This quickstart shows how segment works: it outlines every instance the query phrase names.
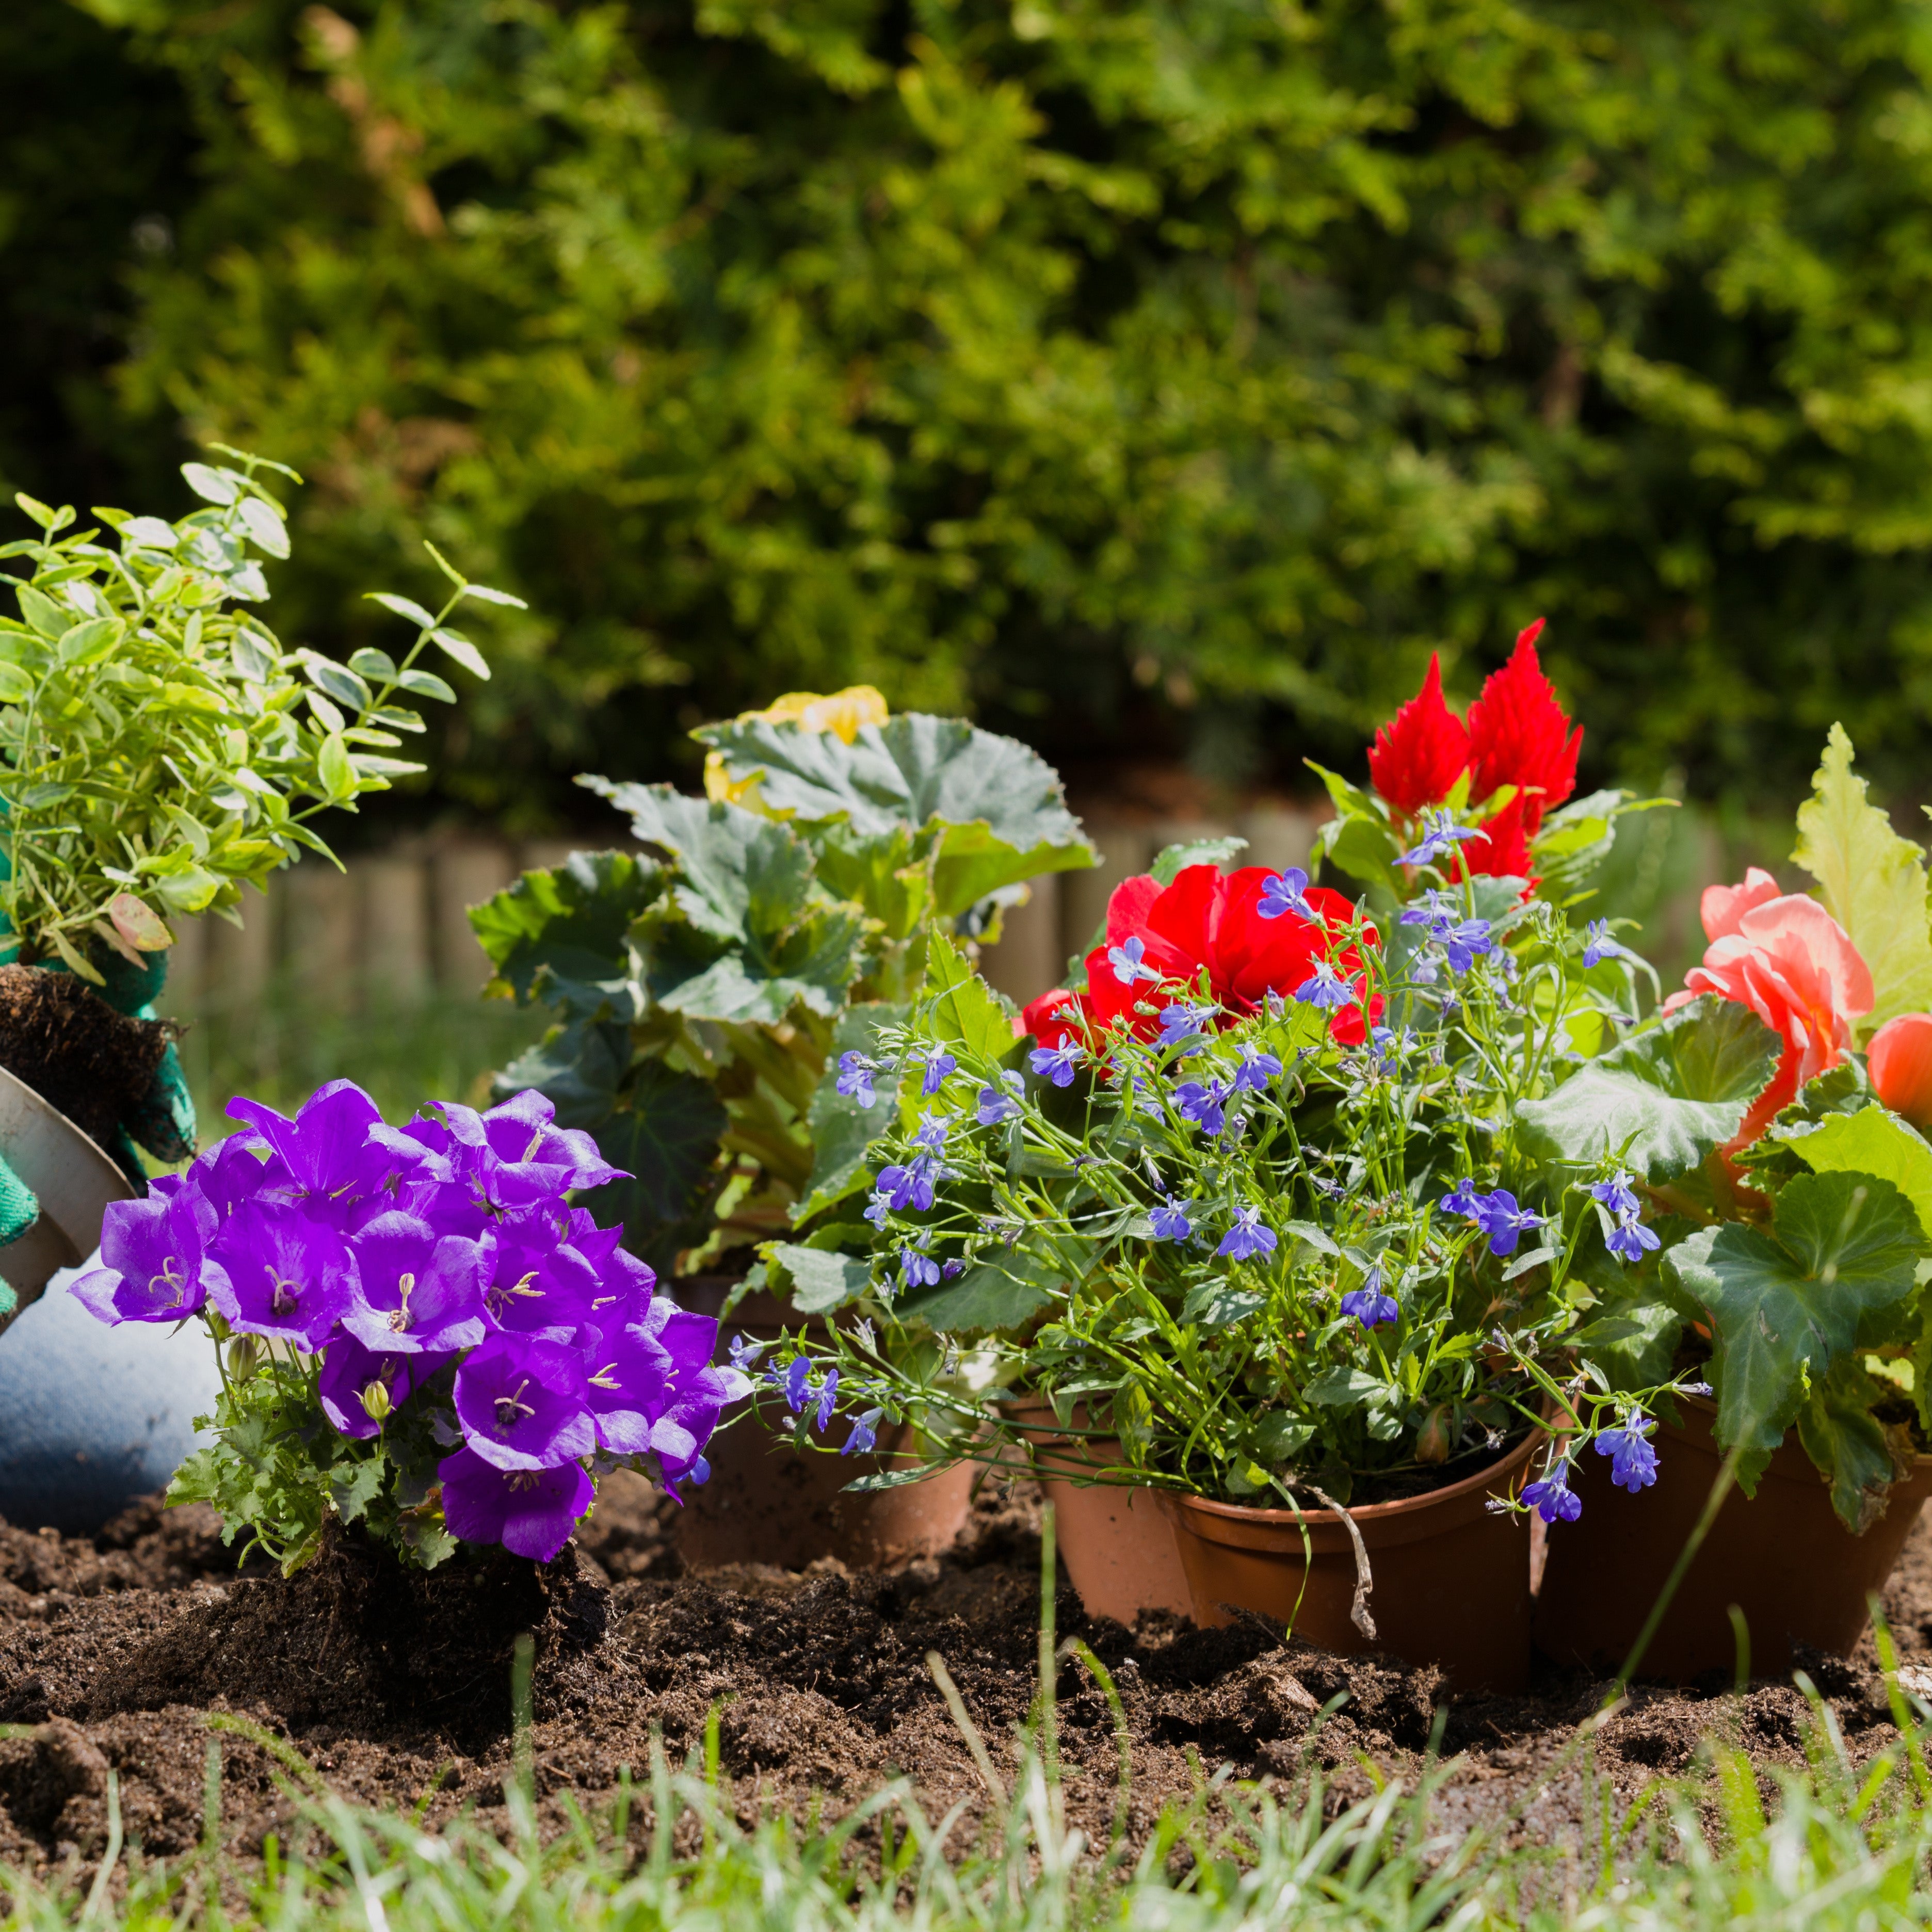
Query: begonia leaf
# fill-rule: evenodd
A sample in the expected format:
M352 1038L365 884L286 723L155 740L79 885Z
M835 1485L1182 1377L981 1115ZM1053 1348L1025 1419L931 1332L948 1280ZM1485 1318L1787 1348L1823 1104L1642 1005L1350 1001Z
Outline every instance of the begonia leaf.
M865 1259L790 1244L775 1244L767 1251L769 1261L792 1283L792 1306L798 1313L810 1316L827 1314L857 1300L867 1290L872 1271Z
M666 1274L677 1250L692 1244L706 1232L706 1210L724 1177L716 1165L729 1116L712 1085L700 1078L674 1071L658 1059L643 1060L627 1082L615 1109L590 1129L604 1158L633 1178L607 1184L582 1197L600 1226L621 1226L626 1246Z
M1874 1175L1893 1183L1910 1204L1923 1232L1932 1233L1932 1148L1919 1133L1881 1106L1873 1103L1856 1113L1831 1113L1815 1125L1774 1128L1771 1137L1785 1145L1814 1172L1849 1172Z
M1083 1280L1090 1269L1100 1244L1078 1236L1064 1236L1054 1241L994 1251L970 1264L957 1279L901 1298L893 1311L898 1321L923 1323L938 1333L1008 1330L1018 1328Z
M661 895L665 883L662 868L628 854L580 852L556 868L532 870L469 914L470 923L496 972L491 990L508 992L520 1005L538 998L576 1016L589 1016L607 1010L626 1019L638 1016L626 934L636 917Z
M1897 1396L1897 1387L1873 1376L1854 1356L1835 1360L1828 1374L1812 1387L1797 1419L1801 1443L1814 1463L1829 1478L1832 1504L1839 1516L1854 1534L1862 1534L1885 1510L1891 1486L1912 1470L1913 1451L1908 1430L1881 1424L1872 1412L1877 1404Z

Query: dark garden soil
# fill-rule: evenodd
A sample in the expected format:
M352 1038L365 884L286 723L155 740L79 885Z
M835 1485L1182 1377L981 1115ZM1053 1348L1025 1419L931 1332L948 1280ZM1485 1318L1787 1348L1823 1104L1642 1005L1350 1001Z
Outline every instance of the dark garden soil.
M534 1761L542 1817L561 1829L566 1793L594 1814L606 1808L623 1765L644 1778L655 1727L676 1760L701 1742L708 1712L719 1708L721 1771L742 1818L778 1805L802 1816L820 1793L837 1810L896 1772L910 1777L932 1816L967 1802L953 1844L971 1843L986 1795L924 1661L937 1649L1009 1778L1036 1666L1039 1540L1034 1492L991 1484L952 1552L890 1574L748 1569L684 1576L666 1532L670 1510L635 1478L620 1478L577 1546L542 1574L499 1557L404 1580L353 1546L340 1546L292 1580L235 1570L209 1512L140 1504L92 1541L0 1525L0 1724L34 1727L0 1740L0 1864L44 1870L97 1858L105 1836L106 1773L117 1768L128 1832L150 1857L184 1852L200 1840L211 1712L232 1712L287 1738L345 1796L446 1818L466 1806L499 1826L511 1755L511 1664L518 1633L536 1634ZM1067 1587L1056 1605L1062 1633L1084 1635L1114 1675L1132 1728L1133 1833L1144 1834L1166 1801L1220 1768L1293 1788L1312 1762L1328 1769L1333 1803L1366 1794L1371 1772L1413 1776L1439 1715L1454 1765L1436 1802L1445 1826L1490 1821L1547 1846L1577 1841L1605 1783L1625 1803L1649 1780L1691 1768L1700 1738L1718 1729L1743 1744L1763 1768L1802 1766L1805 1702L1790 1683L1757 1684L1744 1701L1641 1688L1596 1736L1594 1786L1573 1743L1604 1688L1581 1676L1546 1675L1528 1698L1444 1698L1435 1673L1284 1646L1260 1625L1207 1632L1144 1618L1137 1633L1087 1618ZM1118 1757L1108 1709L1077 1664L1060 1679L1068 1818L1104 1845L1115 1798ZM224 1833L244 1859L292 1822L268 1751L232 1732L221 1735ZM1871 1756L1893 1737L1869 1641L1851 1664L1811 1661L1854 1757ZM1916 1668L1932 1665L1932 1524L1916 1532L1888 1595L1894 1631ZM1316 1726L1318 1708L1345 1692L1340 1712Z
M136 1020L119 1013L84 981L72 974L16 965L0 966L0 1064L104 1146L110 1146L118 1123L134 1113L148 1095L166 1048L178 1030L171 1022Z

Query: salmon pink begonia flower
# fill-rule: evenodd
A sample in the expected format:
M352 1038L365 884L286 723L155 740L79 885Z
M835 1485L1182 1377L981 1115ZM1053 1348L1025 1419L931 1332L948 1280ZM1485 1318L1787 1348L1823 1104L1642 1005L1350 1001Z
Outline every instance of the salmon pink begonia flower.
M1869 1042L1868 1064L1872 1084L1885 1105L1920 1129L1932 1126L1932 1014L1921 1012L1897 1016L1880 1028Z
M1702 921L1710 943L1701 964L1687 974L1685 989L1664 1002L1667 1012L1706 992L1747 1005L1780 1036L1784 1046L1777 1072L1724 1150L1732 1154L1755 1142L1805 1082L1841 1062L1852 1046L1854 1022L1870 1010L1875 995L1870 971L1844 929L1820 904L1803 895L1780 895L1771 875L1754 868L1741 886L1708 888L1702 901Z

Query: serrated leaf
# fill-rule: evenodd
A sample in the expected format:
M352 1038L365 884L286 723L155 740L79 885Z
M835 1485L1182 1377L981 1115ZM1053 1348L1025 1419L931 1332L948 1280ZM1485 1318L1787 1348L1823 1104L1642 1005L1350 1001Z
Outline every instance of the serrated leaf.
M962 952L943 932L934 932L928 942L924 1006L934 1037L942 1044L964 1048L970 1054L998 1060L1011 1054L1018 1042L1018 1010L969 966Z
M1155 857L1149 872L1157 884L1164 887L1172 884L1180 872L1194 866L1207 865L1222 868L1247 848L1249 842L1245 838L1229 836L1212 837L1172 844L1163 848Z
M1829 1114L1814 1127L1774 1128L1770 1138L1786 1146L1814 1172L1849 1172L1870 1174L1892 1183L1911 1205L1922 1232L1932 1236L1932 1147L1915 1130L1880 1106L1873 1103L1857 1113Z
M588 1018L604 1012L628 1022L639 1016L626 936L634 920L664 890L664 874L658 866L626 852L574 853L562 867L527 872L506 890L468 911L469 922L496 970L496 981L523 1005L534 999L557 1006L572 1018Z
M1860 1327L1912 1292L1916 1264L1928 1246L1908 1202L1889 1181L1833 1172L1797 1177L1779 1192L1769 1227L1732 1222L1701 1230L1668 1251L1666 1266L1682 1290L1708 1313L1714 1331L1713 1379L1718 1391L1718 1439L1748 1452L1738 1475L1747 1495L1799 1411L1806 1375L1815 1383L1856 1345Z
M1649 1184L1659 1185L1689 1172L1737 1133L1751 1104L1774 1076L1782 1050L1780 1037L1742 1004L1703 995L1576 1071L1554 1094L1516 1103L1519 1144L1531 1158L1584 1166L1616 1156Z
M702 1237L706 1207L723 1178L716 1166L729 1116L710 1084L694 1076L676 1072L655 1058L640 1064L614 1113L590 1129L605 1159L633 1176L590 1192L582 1198L600 1226L622 1226L626 1246L667 1274L676 1251Z
M1853 1534L1862 1534L1885 1512L1892 1485L1911 1472L1914 1457L1908 1431L1891 1432L1871 1413L1876 1404L1896 1396L1895 1387L1879 1383L1854 1356L1835 1360L1829 1374L1810 1390L1797 1419L1800 1441L1813 1463L1828 1477L1834 1509Z
M797 1313L808 1316L825 1315L853 1304L863 1295L870 1283L870 1265L862 1258L779 1243L766 1250L768 1258L789 1276L793 1286L791 1305Z
M1814 795L1798 810L1798 842L1792 860L1818 880L1823 904L1848 934L1871 973L1875 995L1872 1011L1856 1023L1862 1039L1898 1014L1932 1008L1932 919L1928 918L1925 865L1921 849L1894 832L1886 813L1868 801L1866 782L1852 772L1853 746L1841 724L1834 723L1814 782Z

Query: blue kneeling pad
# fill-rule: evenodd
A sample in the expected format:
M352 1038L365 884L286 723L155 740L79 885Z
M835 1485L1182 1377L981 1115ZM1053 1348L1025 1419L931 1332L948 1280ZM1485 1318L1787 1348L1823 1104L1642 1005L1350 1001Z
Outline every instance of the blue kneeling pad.
M191 1419L212 1411L220 1387L213 1346L199 1320L179 1328L129 1322L110 1328L98 1322L65 1291L80 1269L56 1274L42 1295L0 1334L0 1516L17 1528L84 1534L96 1531L139 1496L163 1488L198 1442Z

